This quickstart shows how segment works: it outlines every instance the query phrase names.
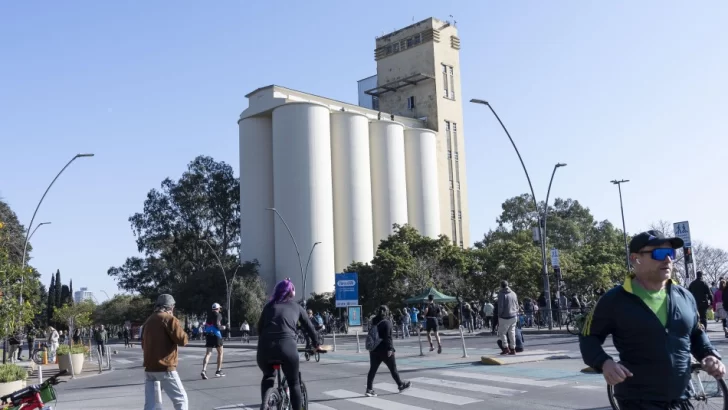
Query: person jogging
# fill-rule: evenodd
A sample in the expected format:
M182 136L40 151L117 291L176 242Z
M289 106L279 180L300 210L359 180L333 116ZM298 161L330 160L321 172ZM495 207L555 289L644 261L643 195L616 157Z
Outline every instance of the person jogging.
M206 336L206 353L203 360L203 365L201 375L203 379L208 379L206 372L207 365L212 354L213 349L217 349L217 369L214 377L223 377L226 375L222 372L223 354L223 339L221 331L222 316L220 312L221 308L221 304L213 303L211 312L208 314L205 328Z
M425 311L426 329L427 339L430 345L430 351L435 351L433 344L431 335L431 331L433 332L437 342L438 346L438 354L442 353L442 349L441 340L438 331L438 317L440 316L441 310L439 306L434 303L434 295L428 295L428 303L426 306Z
M603 376L607 383L614 386L614 395L621 410L642 409L692 409L688 393L691 377L692 355L700 362L704 371L716 378L722 378L726 372L721 357L711 343L700 323L696 301L690 292L671 280L675 250L684 246L681 238L667 238L659 231L651 230L634 236L629 245L630 259L633 271L622 284L608 291L599 299L587 318L579 341L582 357L585 363ZM601 347L608 335L612 336L613 342L621 361L617 362Z

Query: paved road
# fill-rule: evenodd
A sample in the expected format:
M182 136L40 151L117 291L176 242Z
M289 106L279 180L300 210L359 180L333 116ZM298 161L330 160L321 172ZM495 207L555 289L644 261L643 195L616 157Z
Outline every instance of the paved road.
M445 337L443 354L426 350L424 357L420 357L417 341L396 340L398 364L402 377L412 382L413 388L403 393L398 392L385 366L381 367L375 380L375 388L380 396L376 398L363 397L369 364L367 352L356 353L356 339L337 341L337 351L322 355L320 363L302 361L301 370L309 391L312 410L339 410L372 409L397 410L480 409L484 407L510 409L595 409L608 407L605 383L600 375L580 373L584 366L579 357L577 340L572 335L537 335L526 338L527 351L513 359L527 362L502 366L486 366L479 363L480 356L497 356L494 338L478 336L466 338L469 358L463 358L460 337ZM228 376L220 379L201 380L199 373L204 349L188 347L181 349L179 371L190 398L190 409L241 409L258 410L260 401L260 371L255 364L255 349L226 348L224 369ZM57 410L142 408L144 387L140 348L126 349L120 346L118 354L113 356L115 371L97 377L75 381L59 386ZM726 345L721 333L710 332L718 347ZM164 396L164 409L172 409L168 398ZM208 374L215 372L213 363L208 369Z

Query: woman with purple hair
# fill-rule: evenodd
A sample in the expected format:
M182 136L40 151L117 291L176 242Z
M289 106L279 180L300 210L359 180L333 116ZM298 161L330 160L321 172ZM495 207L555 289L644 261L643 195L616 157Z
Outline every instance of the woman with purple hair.
M291 410L302 410L302 403L299 375L299 358L296 341L296 333L297 323L300 322L303 330L313 341L317 341L315 330L304 309L294 301L295 295L295 287L289 278L278 283L270 300L263 309L257 328L259 336L257 354L257 363L263 374L261 385L261 400L269 388L274 387L275 375L273 364L279 363L290 387ZM318 348L318 343L313 347Z

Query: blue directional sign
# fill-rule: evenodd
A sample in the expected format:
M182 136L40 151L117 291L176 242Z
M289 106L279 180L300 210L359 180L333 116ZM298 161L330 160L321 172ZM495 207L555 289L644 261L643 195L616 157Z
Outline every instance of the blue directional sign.
M359 305L358 284L358 273L354 272L349 273L339 273L335 274L335 291L336 307L343 307Z

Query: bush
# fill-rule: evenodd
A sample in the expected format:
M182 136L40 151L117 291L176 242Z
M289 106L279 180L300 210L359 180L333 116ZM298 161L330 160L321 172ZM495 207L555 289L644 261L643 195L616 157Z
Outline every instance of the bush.
M72 347L67 345L68 344L64 344L59 346L56 352L57 355L80 354L84 354L88 353L88 347L81 344L73 345Z
M5 383L17 381L22 380L26 380L28 376L27 371L22 367L12 364L5 364L0 366L0 383Z

